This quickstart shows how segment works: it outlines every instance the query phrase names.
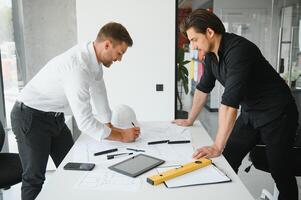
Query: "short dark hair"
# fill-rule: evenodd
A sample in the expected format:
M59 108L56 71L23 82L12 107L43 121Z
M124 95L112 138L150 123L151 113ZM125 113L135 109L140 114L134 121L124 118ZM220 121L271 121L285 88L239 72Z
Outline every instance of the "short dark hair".
M119 23L113 22L111 22L106 24L99 30L96 40L102 42L100 41L104 41L106 39L111 38L116 41L119 42L125 42L130 48L133 44L133 43L132 39L127 30L124 26Z
M187 16L183 21L180 26L180 29L181 33L187 37L186 31L190 28L194 28L195 31L199 33L205 33L207 29L207 28L211 28L215 32L221 34L225 32L225 30L224 26L222 22L214 13L209 11L205 9L196 9Z

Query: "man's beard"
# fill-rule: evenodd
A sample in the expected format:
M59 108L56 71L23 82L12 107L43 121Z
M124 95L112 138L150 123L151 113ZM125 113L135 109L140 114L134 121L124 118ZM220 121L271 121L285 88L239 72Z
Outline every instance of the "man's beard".
M108 62L110 63L103 63L104 66L108 68L112 65L112 62Z

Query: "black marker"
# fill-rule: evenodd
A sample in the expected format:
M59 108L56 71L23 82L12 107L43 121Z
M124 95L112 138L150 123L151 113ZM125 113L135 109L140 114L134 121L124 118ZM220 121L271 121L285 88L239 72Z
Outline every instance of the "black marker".
M104 154L111 153L119 150L116 148L112 149L108 149L110 150L101 151L93 154L95 155L93 156L103 155Z
M115 154L107 155L107 159L115 159L113 158L121 156L126 155L131 155L134 153L122 153L118 154Z
M127 148L125 149L137 152L145 152L145 150L135 149L131 148Z
M168 140L159 140L161 141L156 141L148 142L148 145L158 144L167 143L170 141Z
M176 141L168 141L168 144L179 144L190 143L190 140L180 140Z

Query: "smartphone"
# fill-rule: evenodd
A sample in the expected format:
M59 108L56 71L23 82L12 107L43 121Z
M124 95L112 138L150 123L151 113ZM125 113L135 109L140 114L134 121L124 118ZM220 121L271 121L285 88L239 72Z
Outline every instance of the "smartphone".
M95 164L93 163L80 163L70 162L68 163L64 166L65 171L66 170L76 170L87 171L91 171L95 166Z

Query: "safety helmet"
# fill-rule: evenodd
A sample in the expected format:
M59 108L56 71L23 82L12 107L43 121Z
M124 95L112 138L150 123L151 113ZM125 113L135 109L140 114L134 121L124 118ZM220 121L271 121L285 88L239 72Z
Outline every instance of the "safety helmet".
M138 122L136 118L136 115L133 109L127 105L122 104L115 107L112 112L112 117L111 122L114 127L124 129L131 128L135 126L138 126Z

